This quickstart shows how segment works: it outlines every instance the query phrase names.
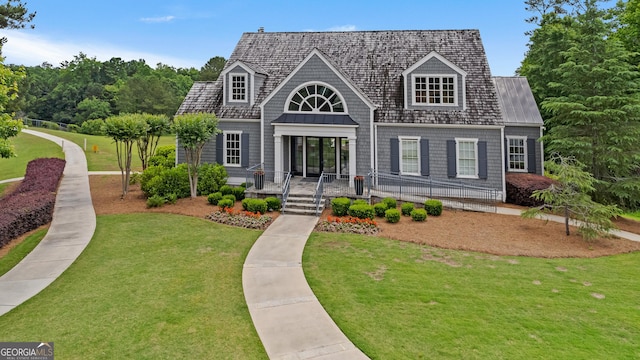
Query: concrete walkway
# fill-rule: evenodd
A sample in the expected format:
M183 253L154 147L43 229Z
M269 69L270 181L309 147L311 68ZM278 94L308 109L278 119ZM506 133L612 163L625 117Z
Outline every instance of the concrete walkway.
M318 301L307 283L302 268L302 255L305 244L317 221L318 217L294 215L280 215L259 238L251 249L244 263L243 276L243 287L245 296L254 325L270 359L369 359L360 350L355 347L336 325Z
M22 130L26 133L44 138L55 142L61 146L65 154L66 164L57 194L53 217L50 227L46 235L37 247L16 266L0 278L0 315L4 314L40 292L50 284L70 266L84 249L92 237L96 226L95 212L92 203L87 172L87 164L83 150L73 142L47 134L30 130Z

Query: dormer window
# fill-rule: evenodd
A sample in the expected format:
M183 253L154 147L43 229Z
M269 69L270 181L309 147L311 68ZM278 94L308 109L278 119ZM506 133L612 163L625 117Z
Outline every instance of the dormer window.
M456 76L446 75L413 75L413 105L440 106L457 106Z
M230 94L230 101L235 102L246 102L247 90L247 83L245 74L230 74L231 83Z
M345 112L344 103L341 97L337 92L322 84L313 84L309 85L305 85L292 95L287 106L288 111L313 112Z

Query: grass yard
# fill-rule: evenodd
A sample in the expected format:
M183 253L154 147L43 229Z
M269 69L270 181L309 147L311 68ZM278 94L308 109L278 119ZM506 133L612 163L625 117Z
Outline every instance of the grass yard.
M52 157L60 158L64 159L64 154L60 146L48 140L24 133L20 133L15 137L10 140L14 146L18 156L11 158L0 158L0 180L2 180L24 176L26 171L27 163L32 160L37 158Z
M53 130L41 128L30 128L33 130L48 133L74 142L82 148L84 148L84 139L87 139L87 147L85 153L87 160L89 171L116 171L120 170L118 166L115 144L112 139L105 136L98 136L67 132L59 130ZM138 171L142 170L141 163L134 144L133 150L132 163L132 169ZM175 135L162 136L158 146L171 145L175 145ZM93 145L97 145L97 151L93 152Z
M348 337L372 359L599 359L610 358L623 359L640 358L640 288L638 284L638 268L640 253L590 259L549 259L497 256L443 249L364 236L330 233L313 233L304 251L303 264L306 276L316 296Z
M251 321L243 295L241 275L243 262L250 248L261 232L228 227L201 219L167 214L99 215L95 235L85 251L63 275L37 296L0 318L0 340L9 341L55 341L57 357L67 359L145 359L172 358L267 359L266 354Z
M13 248L4 256L0 258L0 276L4 275L16 265L34 249L44 237L47 232L47 228L42 230L39 230L28 236L21 242Z
M626 213L622 214L623 217L634 220L639 221L640 221L640 211L634 211L636 212Z

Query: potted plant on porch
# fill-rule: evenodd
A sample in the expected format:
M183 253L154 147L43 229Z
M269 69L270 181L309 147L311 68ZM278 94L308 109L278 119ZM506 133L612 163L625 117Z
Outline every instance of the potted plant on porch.
M359 175L355 175L357 176L354 176L354 184L356 195L360 196L363 194L364 184L364 176Z
M256 171L255 169L253 176L254 176L254 180L255 188L258 190L262 190L264 186L264 181L265 173L263 169L257 169Z

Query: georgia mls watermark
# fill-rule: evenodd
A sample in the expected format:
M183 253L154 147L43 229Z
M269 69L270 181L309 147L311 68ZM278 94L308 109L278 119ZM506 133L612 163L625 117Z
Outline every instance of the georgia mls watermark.
M54 360L54 343L52 342L47 343L33 342L0 342L0 360Z

